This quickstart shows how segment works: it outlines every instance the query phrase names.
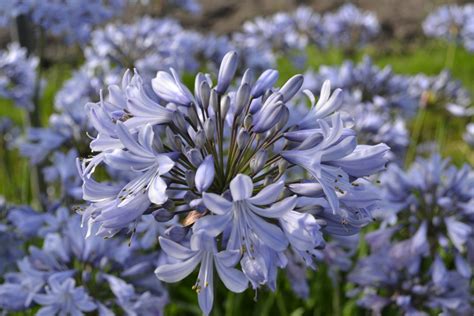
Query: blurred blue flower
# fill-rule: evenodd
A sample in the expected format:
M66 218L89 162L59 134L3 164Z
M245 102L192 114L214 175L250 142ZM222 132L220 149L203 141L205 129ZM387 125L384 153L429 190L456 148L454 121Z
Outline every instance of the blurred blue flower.
M323 21L325 29L332 45L345 47L360 46L365 45L379 33L380 29L378 19L374 13L367 11L362 11L352 4L349 3L342 6L334 13L328 13L324 15Z
M38 310L37 315L48 315L65 314L82 315L86 312L90 312L96 309L96 306L89 295L85 292L83 286L75 287L75 279L69 278L62 280L54 275L48 279L48 284L45 289L45 294L36 294L33 299L37 303L43 306L42 308Z
M1 25L5 25L15 18L20 15L25 15L29 17L34 24L40 27L54 36L62 38L69 44L77 43L81 44L85 44L89 41L91 32L93 27L122 13L125 6L125 0L92 0L85 3L75 0L68 0L64 1L52 0L39 1L29 0L25 1L11 0L4 0L5 8L3 5L0 14Z
M421 74L415 76L410 79L409 93L419 100L420 107L428 109L435 108L445 109L449 113L455 116L466 116L466 117L474 115L474 106L472 106L471 96L468 90L464 87L460 81L453 79L449 71L445 70L436 76L428 76Z
M429 159L418 158L408 170L404 171L392 164L381 177L382 203L386 210L381 229L365 235L371 250L369 255L360 259L349 275L349 280L357 285L353 295L358 295L360 305L377 313L381 313L384 308L389 306L407 314L438 310L448 313L467 315L472 313L472 296L469 285L472 280L473 248L470 242L473 236L472 223L472 213L474 198L474 174L468 164L459 169L449 163L449 160L442 160L439 154L435 154Z
M36 69L38 65L38 58L34 57L28 57L26 49L22 48L16 43L10 43L7 49L0 51L0 97L6 99L11 100L15 105L29 110L33 110L33 99L36 87Z
M161 314L167 300L167 294L156 279L144 283L140 273L149 275L153 270L152 265L140 265L140 260L155 260L142 254L140 248L130 247L123 238L117 238L111 243L97 236L86 237L88 229L97 230L93 227L81 227L79 215L69 215L69 209L59 208L57 214L57 218L49 213L37 213L44 218L38 235L45 238L41 249L30 245L27 256L17 262L19 272L10 272L6 274L4 283L0 285L0 307L8 311L25 310L39 305L39 312L46 315L59 314L78 314L98 309L101 314L107 310L109 315L112 309L120 308L130 314L151 315ZM114 278L115 283L127 284L133 291L126 297L118 290L115 284L110 283L110 278ZM102 293L99 297L96 292L98 286L110 286L111 294ZM121 277L130 279L132 283L128 284ZM76 282L80 282L81 286L76 287ZM114 277L111 273L120 275Z
M463 5L465 6L455 5L447 5L441 6L434 11L423 21L423 28L424 32L427 36L441 38L454 43L464 45L467 50L474 51L474 5L470 4Z

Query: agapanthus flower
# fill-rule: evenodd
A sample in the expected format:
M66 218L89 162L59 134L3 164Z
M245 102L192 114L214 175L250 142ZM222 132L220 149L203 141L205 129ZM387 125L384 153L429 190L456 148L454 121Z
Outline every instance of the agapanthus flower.
M474 179L472 170L468 165L458 168L450 164L448 160L442 160L439 154L434 154L430 159L418 158L408 170L404 171L395 165L390 165L385 173L381 176L381 187L385 213L381 228L366 235L366 239L370 247L370 255L360 258L348 279L356 285L352 295L357 295L361 306L381 315L387 308L409 315L441 312L447 314L469 315L473 313L471 283L474 248L472 242L473 226Z
M72 149L67 152L68 153L55 152L53 158L53 165L43 168L43 173L46 181L51 183L58 182L60 183L60 187L63 192L61 192L63 199L67 196L74 198L76 200L80 200L82 195L81 182L76 166L76 160L79 154L76 150Z
M278 269L287 266L287 251L300 257L308 267L315 268L315 258L324 244L323 233L352 236L373 219L371 212L375 209L379 199L370 188L370 182L364 178L384 169L388 147L383 144L372 146L357 144L355 132L346 125L337 112L342 102L340 90L331 95L329 83L325 84L320 100L308 112L305 120L297 124L288 124L290 109L287 104L300 90L304 78L300 75L293 76L280 88L274 88L279 73L271 69L265 71L255 80L251 70L246 70L240 82L232 80L238 68L238 55L230 51L222 60L216 84L208 73L196 75L194 94L187 88L173 69L169 73L161 71L151 81L151 89L146 89L147 82L136 73L126 73L122 87L109 88L109 95L97 103L88 105L89 117L97 132L90 146L95 155L82 161L81 168L84 184L84 198L91 203L83 213L83 222L90 226L99 225L98 235L112 236L122 230L135 227L142 217L151 213L160 222L175 220L160 238L161 247L173 259L168 263L159 263L155 273L162 281L175 282L189 275L200 262L201 268L195 287L201 307L207 315L212 307L213 265L229 290L236 292L244 291L249 281L254 289L265 285L275 291ZM104 167L127 173L127 177L100 182L93 179L95 172Z
M321 66L318 73L310 71L306 73L308 80L304 87L315 93L319 93L323 87L324 80L330 80L332 85L342 89L343 104L341 111L349 113L350 118L355 121L355 128L358 132L359 141L371 144L386 142L391 148L396 160L402 159L409 142L406 120L413 116L417 109L417 97L408 93L409 83L408 78L393 73L390 67L380 68L374 65L370 58L366 57L360 64L355 65L350 61L346 61L340 66ZM294 116L296 121L304 114L304 109Z
M22 48L16 43L12 43L8 45L7 50L0 51L0 97L6 99L13 101L15 105L29 110L33 110L33 99L36 89L41 87L36 87L36 69L38 65L38 58L34 57L28 57L26 49Z
M470 315L473 311L470 290L470 267L457 256L450 266L455 266L456 270L449 267L438 254L431 251L428 225L423 224L407 239L398 239L402 236L404 222L397 226L378 230L365 235L370 247L370 254L366 257L360 259L349 275L349 280L357 286L350 294L359 296L358 304L364 308L371 310L376 314L380 315L387 309L398 311L406 315L415 315L441 311L448 314Z
M13 19L20 15L26 15L33 23L52 35L58 37L62 38L69 44L76 43L85 44L89 41L91 32L94 27L122 13L125 6L125 0L93 0L82 3L81 1L71 0L61 1L57 0L31 1L5 0L7 6L0 13L5 21Z
M349 3L342 6L336 12L324 14L324 26L331 43L336 46L350 47L356 45L361 46L366 44L379 33L380 28L378 20L375 14L369 11L362 11L352 4Z
M302 68L306 62L306 54L305 50L308 44L313 44L321 46L325 45L326 40L324 36L324 30L320 15L307 7L300 7L292 13L280 12L268 17L259 17L251 21L246 21L243 26L242 31L238 32L233 35L233 41L240 52L241 52L244 64L249 67L255 69L263 69L275 66L278 57L282 54L289 56L297 67Z
M0 307L7 311L30 311L37 308L40 315L63 315L67 314L82 315L88 312L94 311L101 315L110 315L113 310L122 310L129 314L152 315L162 314L164 306L167 302L167 294L157 279L143 282L143 273L152 273L152 266L143 264L140 260L156 260L156 256L146 258L137 247L128 247L126 239L118 238L111 243L100 237L94 236L86 239L87 227L81 227L79 215L69 215L70 210L59 208L55 217L50 213L37 213L39 226L34 233L44 238L43 247L29 246L27 255L17 262L18 270L4 275L5 282L0 285ZM97 287L111 289L106 293L97 294ZM31 215L23 213L22 219Z
M465 48L470 51L474 51L474 5L470 4L463 5L465 6L455 5L445 5L438 8L427 17L423 23L423 29L425 34L431 37L441 38L454 43L464 45Z
M436 76L428 76L421 74L416 75L410 79L410 84L409 88L410 94L416 97L419 101L420 107L428 109L435 108L439 108L447 110L449 113L455 116L470 116L474 115L474 108L472 105L471 96L468 90L464 87L460 81L453 79L449 71L445 70Z
M472 252L474 249L469 249L468 239L472 237L472 208L474 204L474 193L473 189L474 179L471 167L467 164L459 169L449 163L448 159L443 160L439 154L434 154L430 159L418 159L407 171L403 171L398 166L391 165L381 178L384 203L388 204L386 208L392 212L385 212L392 215L386 218L387 223L394 222L396 218L406 220L409 232L415 232L419 226L427 225L430 235L436 238L431 242L433 249L445 249L450 252L462 255L467 258L466 251Z
M15 261L19 259L23 255L22 246L24 240L21 235L16 232L14 224L9 220L9 216L8 207L6 202L3 196L0 196L0 242L4 245L8 245L1 248L0 251L0 255L2 259L0 262L0 275L3 275L5 272L10 270L14 265Z
M153 19L145 17L132 24L111 24L102 29L95 30L92 34L92 44L85 49L86 61L62 87L56 95L54 104L55 112L50 117L48 127L29 129L25 138L19 145L22 155L28 157L32 163L37 164L44 161L53 152L62 146L70 149L74 147L84 152L90 141L82 136L92 130L83 105L89 102L95 102L99 100L99 90L105 85L120 85L121 81L120 75L128 68L135 68L146 78L151 78L157 71L172 67L180 72L196 71L203 58L207 61L205 65L213 69L232 46L226 37L218 37L214 35L202 35L198 33L184 30L177 21L170 19Z

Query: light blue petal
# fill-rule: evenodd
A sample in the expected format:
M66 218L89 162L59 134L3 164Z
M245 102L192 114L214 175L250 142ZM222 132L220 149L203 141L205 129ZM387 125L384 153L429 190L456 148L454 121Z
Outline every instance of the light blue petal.
M222 281L227 288L231 291L236 293L240 293L244 291L248 286L248 280L244 274L244 273L239 270L227 266L216 257L216 269L219 276Z
M170 264L166 264L159 266L155 269L155 274L159 280L170 283L172 283L180 281L186 277L193 272L201 260L202 256L201 253L199 253L184 261Z
M282 251L286 249L288 245L288 241L286 237L282 231L278 226L269 223L264 220L251 212L248 212L248 222L254 231L262 241L265 245L277 251Z
M248 199L252 196L253 187L253 183L250 177L246 175L242 174L239 174L231 181L230 185L230 189L232 197L234 202L237 201Z
M194 223L193 228L193 232L202 232L209 236L215 237L222 233L230 222L232 218L231 214L226 214L224 215L207 215L199 219Z
M296 195L284 199L274 204L267 208L260 208L250 205L249 208L255 213L263 217L272 218L280 218L292 210L293 210L296 205L297 197Z
M207 190L210 186L214 180L215 174L214 162L213 157L212 155L208 155L200 165L197 170L196 172L195 179L195 185L198 190L198 192L202 192Z
M203 202L206 207L213 213L218 215L222 215L226 214L231 211L232 207L232 203L221 196L213 193L203 193Z
M249 202L256 205L268 205L272 203L277 200L279 196L282 192L284 188L284 181L279 181L279 182L272 184L271 184L267 186L263 189L256 195L255 196L248 199Z
M159 238L159 242L162 249L168 255L177 259L181 260L185 260L189 258L195 254L196 252L189 249L169 239L160 236Z

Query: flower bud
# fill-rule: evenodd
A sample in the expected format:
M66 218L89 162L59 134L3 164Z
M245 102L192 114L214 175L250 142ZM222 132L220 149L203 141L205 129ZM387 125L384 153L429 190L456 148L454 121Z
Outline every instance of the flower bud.
M209 105L211 89L207 81L202 81L204 82L201 82L199 90L199 94L202 104L202 106L206 111Z
M204 160L199 166L196 172L195 181L195 185L199 193L206 191L209 188L213 181L215 176L214 160L212 155L208 155Z
M265 93L265 91L269 89L275 84L278 79L279 75L278 71L272 69L268 69L261 74L254 86L251 93L254 98L257 98L261 96Z
M236 51L231 51L226 54L223 59L220 66L218 76L218 81L216 89L222 95L228 88L235 74L237 68L238 62L238 57Z
M279 92L283 95L283 102L286 102L292 98L300 90L302 86L304 81L304 77L300 74L298 74L289 79L283 86L280 90Z
M256 173L260 171L264 166L267 160L268 156L267 152L264 150L259 150L251 160L250 163L250 167L252 171L252 172Z
M195 128L198 124L198 120L199 120L196 110L197 109L193 106L191 106L188 110L188 111L187 115L189 119Z
M194 148L189 150L186 153L186 155L189 160L194 166L198 166L201 164L202 160L201 154L200 151Z
M257 133L263 133L269 130L275 126L281 119L284 112L285 106L280 100L274 104L270 106L264 106L257 114L253 124L253 130Z
M289 119L289 110L285 105L282 110L281 115L279 122L275 125L276 130L280 130L284 128L286 125Z
M202 148L205 146L206 140L206 136L204 131L203 130L199 130L196 134L194 138L194 142L198 148Z
M214 138L215 129L215 125L214 120L212 117L206 120L204 124L204 131L207 139L210 140Z
M210 98L209 103L211 107L214 111L216 113L218 113L218 108L219 104L218 99L218 95L214 88L213 90L212 88L210 95Z
M170 239L176 242L181 242L186 236L189 230L188 228L180 226L172 226L165 231L165 236L166 236Z
M220 106L221 108L221 115L224 119L225 118L227 114L230 107L230 98L227 96L223 96L225 97L222 97Z
M250 86L248 87L252 86L252 85L254 81L254 73L251 69L247 69L244 73L242 77L241 84L242 85L246 84Z
M204 82L206 82L206 78L203 73L198 73L195 79L194 90L194 94L196 99L197 105L199 105L201 107L203 106L203 102L201 96L201 84Z
M177 111L176 110L173 120L173 122L177 128L181 131L186 133L187 131L187 125L188 125L185 120L184 116L181 112Z
M152 213L154 218L157 222L166 222L170 220L174 217L174 214L163 208L159 208L161 209L156 210Z
M235 105L234 114L236 117L242 113L242 112L248 104L250 100L250 86L247 84L242 84L238 89L235 96Z
M244 119L243 125L246 130L250 130L250 129L252 125L253 119L251 114L247 114Z
M237 146L242 149L248 142L249 138L249 136L248 132L244 129L240 129L237 136Z

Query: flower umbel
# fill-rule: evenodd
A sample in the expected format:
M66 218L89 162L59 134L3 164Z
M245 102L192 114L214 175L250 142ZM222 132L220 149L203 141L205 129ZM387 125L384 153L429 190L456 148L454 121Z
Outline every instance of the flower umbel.
M331 97L330 85L326 82L323 95L308 113L305 121L290 123L290 101L299 91L303 83L302 75L292 76L282 88L273 87L278 78L278 71L270 69L265 71L255 80L252 70L246 70L240 81L233 80L237 67L237 53L230 52L223 58L216 85L209 74L197 74L193 93L182 83L177 72L159 72L151 82L144 82L136 73L99 102L87 106L97 133L91 145L97 155L82 161L84 198L92 203L83 214L84 222L99 224L98 234L111 236L123 228L133 229L143 214L153 213L157 221L173 220L170 227L160 238L161 247L168 256L167 263L157 265L156 274L163 281L176 282L187 276L201 263L196 289L202 310L208 314L213 306L213 269L215 265L220 278L231 291L242 292L249 281L255 289L264 285L275 291L278 268L285 268L290 255L313 269L318 249L324 247L322 232L346 235L356 234L361 227L372 220L371 212L377 199L370 193L370 182L363 178L384 169L388 147L383 144L372 146L358 145L354 132L337 113L341 101L338 92ZM106 183L98 183L91 177L103 166L122 174L121 181L111 179ZM130 91L144 91L140 95Z

